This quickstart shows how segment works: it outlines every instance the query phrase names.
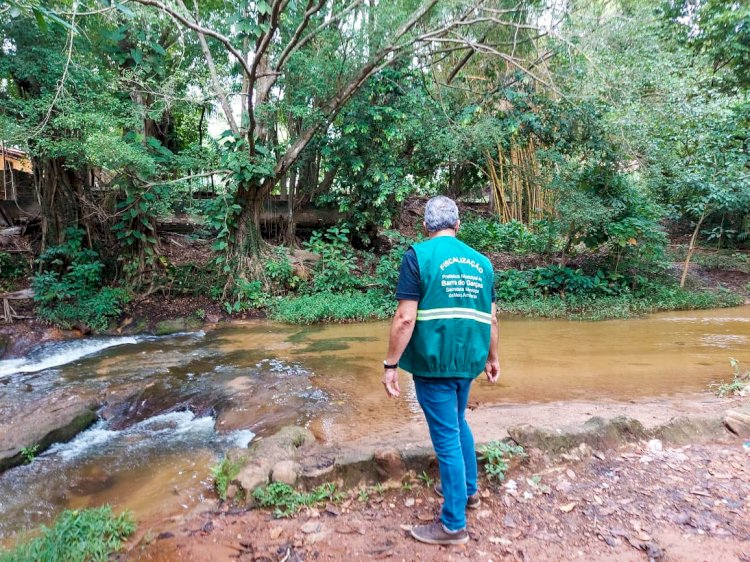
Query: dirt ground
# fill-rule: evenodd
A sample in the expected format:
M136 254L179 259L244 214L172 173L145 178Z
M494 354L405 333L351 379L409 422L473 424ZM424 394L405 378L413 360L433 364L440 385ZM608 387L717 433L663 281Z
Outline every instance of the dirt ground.
M675 449L644 443L605 453L589 451L551 463L532 451L529 458L511 468L502 486L482 481L482 506L467 513L471 540L466 546L440 547L420 544L409 537L409 526L431 521L439 512L440 500L422 480L414 477L407 486L396 484L382 492L369 487L367 501L360 501L358 491L353 489L344 502L304 510L292 519L276 519L264 509L241 512L227 508L197 514L185 520L143 525L125 559L158 562L178 560L184 562L233 560L254 561L361 560L597 560L731 561L750 562L750 454L739 440L734 443L695 445Z

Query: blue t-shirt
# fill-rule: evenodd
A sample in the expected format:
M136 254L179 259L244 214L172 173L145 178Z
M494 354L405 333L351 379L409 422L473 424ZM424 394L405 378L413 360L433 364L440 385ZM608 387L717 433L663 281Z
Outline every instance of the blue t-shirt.
M414 300L419 301L421 297L420 292L420 275L419 266L415 251L410 247L404 255L402 260L396 292L396 300ZM493 284L492 291L492 302L496 301L495 289Z

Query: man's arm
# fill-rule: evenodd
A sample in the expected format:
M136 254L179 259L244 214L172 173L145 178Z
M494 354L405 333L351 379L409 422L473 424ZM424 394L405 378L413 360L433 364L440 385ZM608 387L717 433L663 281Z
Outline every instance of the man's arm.
M397 364L401 357L412 336L415 324L418 306L418 301L414 300L399 300L399 304L391 324L388 352L386 358L386 363L392 365ZM382 382L389 397L399 397L400 391L398 380L398 368L393 369L385 369Z
M497 308L495 302L492 305L492 317L490 341L489 352L485 368L485 373L489 382L494 383L497 381L500 373L499 354L499 323L497 317Z

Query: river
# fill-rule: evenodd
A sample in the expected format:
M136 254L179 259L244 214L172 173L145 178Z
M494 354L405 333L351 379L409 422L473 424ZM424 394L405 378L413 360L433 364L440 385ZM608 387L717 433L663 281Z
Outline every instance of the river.
M0 473L0 541L12 540L19 531L49 520L62 509L109 504L133 510L137 518L156 518L208 506L212 501L210 469L229 447L243 446L288 424L307 424L320 440L352 440L421 418L408 375L402 374L403 400L385 400L380 378L388 331L387 323L297 327L260 321L220 326L205 332L164 337L103 338L71 341L44 346L22 359L0 361L0 424L21 404L32 405L50 391L103 397L102 419L69 442L54 445L30 463ZM626 400L705 391L710 382L730 378L730 357L750 366L750 306L730 309L665 313L628 321L578 322L505 318L501 320L501 382L493 386L481 380L474 387L471 400L482 403L524 403L575 400Z

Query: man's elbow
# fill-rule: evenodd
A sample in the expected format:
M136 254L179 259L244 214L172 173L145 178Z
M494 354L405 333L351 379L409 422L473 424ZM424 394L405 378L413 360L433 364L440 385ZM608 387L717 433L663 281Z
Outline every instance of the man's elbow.
M395 316L395 321L396 325L403 329L413 327L416 321L416 314L410 311L398 310Z

